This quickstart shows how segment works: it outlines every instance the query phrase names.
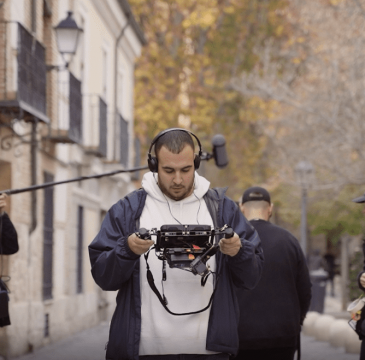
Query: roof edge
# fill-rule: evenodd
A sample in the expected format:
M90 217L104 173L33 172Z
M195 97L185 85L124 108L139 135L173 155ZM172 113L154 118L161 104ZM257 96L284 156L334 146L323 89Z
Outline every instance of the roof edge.
M143 31L137 22L134 16L131 8L130 5L127 0L118 0L118 2L126 16L129 21L139 40L141 41L142 45L146 45L147 44L147 40L146 39Z

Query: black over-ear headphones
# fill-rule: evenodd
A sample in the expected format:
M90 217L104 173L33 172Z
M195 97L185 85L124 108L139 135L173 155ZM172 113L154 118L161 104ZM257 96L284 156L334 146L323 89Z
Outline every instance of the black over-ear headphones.
M157 157L151 155L152 148L159 138L171 131L180 130L178 131L183 131L189 134L194 137L197 141L199 146L199 154L195 154L194 161L194 167L196 171L199 168L201 159L202 151L201 143L200 142L197 136L188 130L180 128L171 128L164 131L163 131L154 138L151 144L149 149L147 163L148 161L148 166L151 172L157 172L158 170L158 162Z

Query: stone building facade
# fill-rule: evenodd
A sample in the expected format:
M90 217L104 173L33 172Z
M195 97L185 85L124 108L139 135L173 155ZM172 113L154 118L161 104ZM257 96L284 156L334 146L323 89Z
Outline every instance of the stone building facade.
M146 40L126 0L5 0L0 3L0 190L28 188L33 185L101 174L133 167L135 156L133 125L134 65ZM11 325L0 329L0 355L9 358L23 354L109 319L114 308L116 294L103 292L96 286L91 276L87 247L97 233L104 215L111 205L134 188L130 172L117 175L72 182L32 191L25 191L10 195L7 210L18 232L20 251L14 255L1 257L1 275L11 291L9 305ZM82 30L76 53L71 59L63 58L58 51L54 28L71 11L74 20Z

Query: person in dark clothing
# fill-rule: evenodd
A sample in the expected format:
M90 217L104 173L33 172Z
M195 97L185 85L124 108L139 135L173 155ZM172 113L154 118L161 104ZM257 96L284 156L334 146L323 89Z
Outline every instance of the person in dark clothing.
M240 342L238 355L234 360L292 360L298 347L301 326L309 308L311 297L311 283L305 258L297 239L288 231L269 222L273 208L268 191L261 187L256 186L248 189L244 192L240 206L243 213L257 231L261 240L265 258L265 263L261 279L256 288L250 291L243 289L237 289L240 312L239 331Z
M15 254L19 249L17 232L7 213L5 211L7 194L0 194L0 254L7 255Z
M327 282L329 282L330 286L330 293L333 298L335 295L334 286L335 266L335 256L330 252L328 252L323 256L324 260L324 270L328 273L328 277Z
M16 230L7 213L5 212L7 195L5 194L0 194L0 255L8 255L15 254L19 248L18 243L18 239ZM0 273L0 327L6 326L10 325L10 320L8 308L8 289L3 279L3 275L4 274ZM0 259L1 263L4 259Z
M322 257L319 249L314 249L310 255L307 261L308 268L309 272L318 270L324 267L324 261L323 257Z
M234 286L252 289L257 285L261 275L263 263L263 255L258 234L243 216L234 202L225 196L225 189L211 189L209 181L197 173L202 152L199 140L195 135L185 129L168 129L156 136L151 145L148 156L149 171L143 176L142 188L129 194L110 208L96 237L89 246L92 277L103 290L118 290L116 309L112 318L107 346L106 359L115 360L170 359L192 359L227 360L229 355L237 352L239 343L237 330L239 314ZM201 286L203 278L175 268L163 267L163 262L153 254L147 259L140 255L146 255L156 239L144 240L137 236L138 229L160 228L168 224L200 224L215 227L231 226L235 233L232 238L219 240L220 251L210 257L208 263L213 275L206 278L205 286ZM148 268L152 272L157 290L164 295L164 306L151 289L145 275ZM199 155L194 153L193 135L198 142L200 148ZM185 316L176 316L166 310L167 305L175 313L191 313ZM213 300L207 311L198 312L210 303L211 295ZM150 155L154 144L156 157Z
M363 307L361 314L361 318L356 327L359 332L359 337L361 341L360 358L360 360L365 360L365 316L364 318L365 311ZM362 248L364 257L363 270L358 275L358 285L361 290L365 292L365 239L363 239L363 241ZM365 194L352 200L353 202L361 204L365 204ZM365 216L365 205L362 211Z

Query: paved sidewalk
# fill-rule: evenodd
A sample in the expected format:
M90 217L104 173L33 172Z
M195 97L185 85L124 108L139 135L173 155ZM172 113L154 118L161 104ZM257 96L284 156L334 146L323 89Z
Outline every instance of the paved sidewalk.
M101 360L105 359L105 353L104 349L108 333L108 323L103 323L95 327L80 333L71 338L60 341L42 348L30 354L15 358L13 360ZM300 360L359 360L359 354L346 354L343 348L335 348L325 342L317 341L315 338L302 335L301 340L302 355Z
M69 338L64 339L60 341L46 346L37 350L32 353L10 359L23 360L101 360L105 359L105 347L108 337L109 323L104 322L99 325L90 329L81 332Z
M302 334L301 339L301 360L359 360L359 354L351 354L345 353L345 349L342 347L337 348L333 347L327 342L318 341L313 337L306 336Z
M347 311L342 309L342 301L340 277L337 275L334 280L334 296L331 296L330 291L329 284L327 284L326 290L326 294L324 308L324 313L327 314L332 315L337 318L341 318L350 319L350 315Z
M108 330L109 326L108 322L104 322L97 326L79 333L71 337L49 345L37 350L33 353L10 359L13 360L101 360L105 359L105 346L108 336ZM343 347L338 348L332 347L328 342L318 341L313 337L302 334L301 338L302 360L359 360L359 354L347 354ZM349 316L347 312L342 310L341 296L339 290L339 279L336 279L335 296L332 297L327 293L325 300L325 306L324 313L330 314L336 317L341 317L347 319Z

